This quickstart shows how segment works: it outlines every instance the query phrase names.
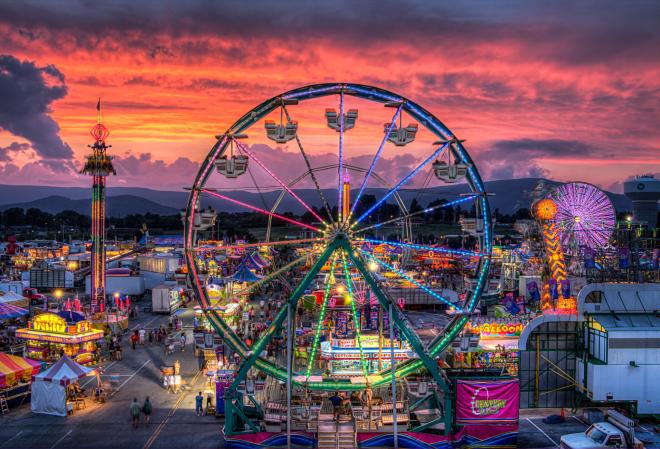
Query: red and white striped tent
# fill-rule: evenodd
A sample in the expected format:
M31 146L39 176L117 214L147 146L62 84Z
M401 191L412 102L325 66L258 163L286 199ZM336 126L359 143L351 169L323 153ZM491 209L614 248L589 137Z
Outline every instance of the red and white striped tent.
M62 416L66 416L66 387L71 384L93 372L93 369L82 366L69 358L65 356L47 370L33 377L31 401L31 407L33 412Z

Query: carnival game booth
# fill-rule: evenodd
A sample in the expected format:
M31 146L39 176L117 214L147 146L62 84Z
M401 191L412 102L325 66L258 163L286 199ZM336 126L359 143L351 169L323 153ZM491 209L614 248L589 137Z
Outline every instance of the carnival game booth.
M75 362L65 355L56 363L47 370L33 377L32 389L31 408L34 413L38 413L62 416L66 416L68 411L72 411L72 404L67 402L67 389L68 387L89 374L93 374L94 370L86 367Z
M103 331L93 328L91 322L86 320L83 314L70 311L56 313L44 313L36 316L28 322L28 327L16 330L16 338L26 340L26 350L29 357L37 360L52 361L59 359L61 351L64 350L64 355L71 358L77 362L86 365L96 363L94 354L98 341L104 337Z

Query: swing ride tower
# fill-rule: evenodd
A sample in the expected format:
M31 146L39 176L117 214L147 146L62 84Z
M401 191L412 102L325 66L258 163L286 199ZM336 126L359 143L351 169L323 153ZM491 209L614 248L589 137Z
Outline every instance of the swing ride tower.
M109 133L108 128L101 123L100 99L97 105L97 124L91 129L90 133L94 140L93 144L88 146L93 150L91 154L86 157L86 162L80 173L92 176L92 209L91 282L91 312L104 312L106 295L106 278L105 261L106 257L105 243L106 233L105 228L106 200L106 180L107 176L116 174L112 161L112 157L107 155L107 149L111 147L105 143Z

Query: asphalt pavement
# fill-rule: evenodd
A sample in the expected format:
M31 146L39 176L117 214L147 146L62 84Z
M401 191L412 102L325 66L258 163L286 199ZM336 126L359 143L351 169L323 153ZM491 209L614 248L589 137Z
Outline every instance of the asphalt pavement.
M203 376L198 369L198 361L190 344L183 353L177 349L173 355L165 355L160 344L140 346L135 350L131 350L128 338L124 336L123 347L124 360L105 363L104 380L111 380L116 387L116 391L105 404L96 404L89 400L86 410L76 410L74 414L66 418L32 413L28 404L0 417L0 449L13 448L48 449L73 448L79 449L92 448L128 448L157 449L161 448L198 449L223 447L221 432L221 421L211 416L198 417L195 413L194 398L198 391L203 388ZM180 394L168 393L162 386L160 367L171 366L178 358L185 389ZM150 425L141 424L137 430L130 423L129 406L134 397L142 403L147 395L154 406ZM131 328L154 327L168 323L165 315L142 314L137 320L131 322ZM184 324L192 324L192 312L183 313ZM89 381L88 389L95 387L96 379L91 378L81 381L82 386Z

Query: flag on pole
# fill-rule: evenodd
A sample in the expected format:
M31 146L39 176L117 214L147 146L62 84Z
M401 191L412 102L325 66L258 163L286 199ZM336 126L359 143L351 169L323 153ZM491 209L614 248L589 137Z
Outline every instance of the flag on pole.
M100 112L101 105L100 101L100 97L99 97L96 108L98 112L99 111Z

